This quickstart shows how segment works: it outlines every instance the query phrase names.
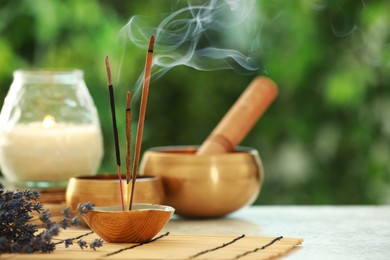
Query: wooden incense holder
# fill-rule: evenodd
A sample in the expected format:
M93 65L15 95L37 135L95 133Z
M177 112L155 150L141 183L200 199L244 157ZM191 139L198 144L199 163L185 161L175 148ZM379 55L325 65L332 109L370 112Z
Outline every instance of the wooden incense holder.
M100 207L96 207L84 215L83 218L90 228L105 241L111 243L143 243L150 240L161 231L161 230L168 222L171 216L174 212L174 208L168 206L152 204L137 204L135 203L132 210L121 211L121 206Z
M209 136L199 148L196 154L199 155L212 155L232 152L235 146L239 144L249 132L278 94L278 90L276 84L270 79L266 77L256 77L222 119Z

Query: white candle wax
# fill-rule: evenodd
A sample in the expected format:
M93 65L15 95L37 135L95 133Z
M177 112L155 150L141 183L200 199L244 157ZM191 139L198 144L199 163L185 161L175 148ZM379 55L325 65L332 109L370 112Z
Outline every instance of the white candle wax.
M94 125L81 125L58 123L48 126L41 123L43 122L36 122L27 124L17 124L9 131L1 130L0 135L0 163L3 175L12 182L33 181L63 181L75 176L82 175L91 175L95 174L100 164L103 153L103 147L101 133L99 127Z

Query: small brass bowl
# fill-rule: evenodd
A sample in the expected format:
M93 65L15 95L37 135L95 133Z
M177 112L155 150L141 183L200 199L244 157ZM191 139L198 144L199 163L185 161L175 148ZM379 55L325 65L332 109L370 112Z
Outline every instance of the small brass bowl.
M95 204L96 207L104 206L121 205L120 191L118 177L116 174L102 174L94 176L83 176L71 178L68 183L66 194L66 202L74 211L79 203L91 202ZM161 178L155 176L153 177L143 176L136 179L133 202L136 203L141 203L162 204L165 196ZM122 178L123 194L124 198L128 198L128 190L124 175Z
M174 208L162 205L139 203L141 204L133 204L133 209L124 211L121 210L121 206L97 207L82 216L84 220L93 231L105 241L111 243L142 243L151 240L154 236L160 232L163 227L167 224L171 216L174 212Z
M197 147L193 146L170 146L166 147L159 147L153 148L145 152L140 167L140 175L155 176L161 177L163 182L166 197L164 204L169 205L175 208L176 214L188 217L196 217L200 218L217 217L228 214L252 203L258 196L263 180L263 167L258 153L255 149L246 147L237 147L235 152L223 154L207 156L201 155L195 155Z

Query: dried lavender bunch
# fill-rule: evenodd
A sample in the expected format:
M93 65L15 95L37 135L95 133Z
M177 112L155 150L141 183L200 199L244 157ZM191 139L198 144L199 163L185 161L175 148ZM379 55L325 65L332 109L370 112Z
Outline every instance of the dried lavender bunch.
M37 201L39 198L39 193L36 191L27 190L23 191L11 191L0 189L0 253L17 253L15 252L32 253L37 251L46 252L52 252L55 247L51 240L54 235L58 234L59 230L57 226L52 222L50 220L46 213L44 217L46 229L37 235L35 235L37 229L35 225L27 223L33 217L29 214L34 211L39 213L43 213L41 203Z
M5 253L24 253L43 252L48 253L55 250L55 243L52 242L52 238L58 234L60 230L60 226L50 220L51 216L50 211L43 209L42 205L38 200L40 195L38 191L27 189L23 191L16 190L14 191L4 190L1 184L0 189L0 254ZM66 228L72 225L78 225L80 222L78 218L71 215L70 208L63 209L64 219L61 226ZM32 219L31 212L37 212L45 227L43 231L37 234L37 227L28 221ZM92 209L94 205L90 203L79 204L80 207L79 212L85 213ZM101 246L101 243L90 247L92 249ZM68 241L68 247L70 241Z

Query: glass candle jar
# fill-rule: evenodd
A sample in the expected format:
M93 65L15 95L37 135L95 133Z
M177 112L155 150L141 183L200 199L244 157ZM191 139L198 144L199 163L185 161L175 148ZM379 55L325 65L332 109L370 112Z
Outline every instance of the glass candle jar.
M4 102L0 117L0 165L2 173L7 180L18 187L44 188L57 187L65 187L69 178L81 175L95 175L99 166L103 153L103 146L101 130L97 111L83 78L83 72L79 70L60 71L52 70L18 70L13 73L14 79Z

